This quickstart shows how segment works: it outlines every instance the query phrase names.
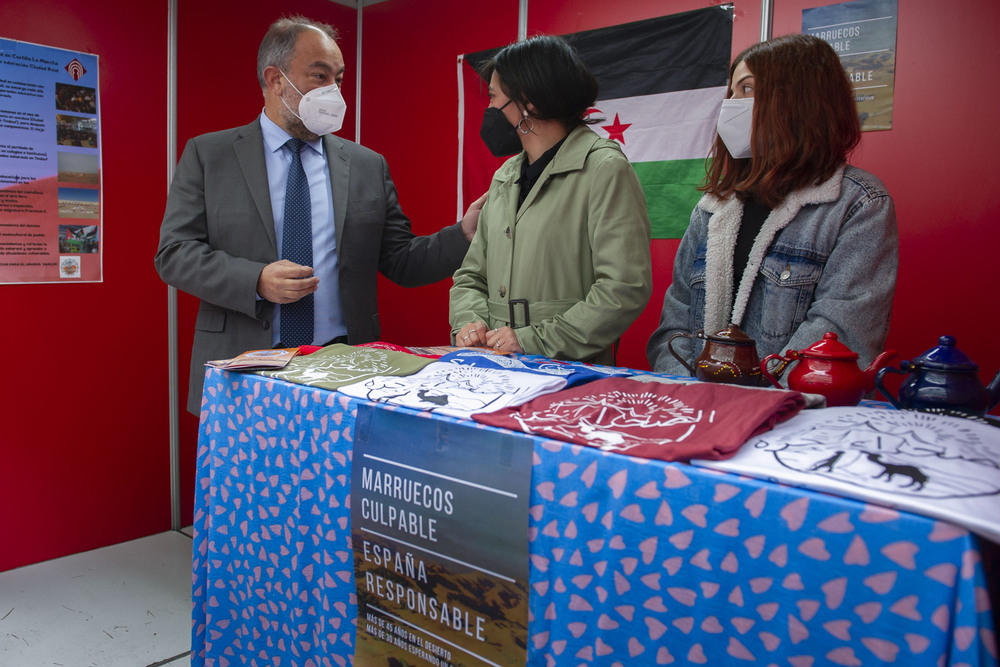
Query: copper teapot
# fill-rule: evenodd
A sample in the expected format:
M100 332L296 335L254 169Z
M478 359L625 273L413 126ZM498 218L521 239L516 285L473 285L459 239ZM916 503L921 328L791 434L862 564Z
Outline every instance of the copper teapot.
M859 355L839 341L836 333L827 332L821 340L802 350L790 350L784 354L774 354L766 356L761 365L762 375L775 386L782 388L778 379L790 364L797 362L788 375L788 389L825 396L828 407L857 405L865 394L874 390L877 371L897 355L894 350L885 351L876 357L863 371L856 362ZM769 369L768 364L773 361L782 362L773 373Z
M668 339L668 348L673 356L698 380L747 386L761 386L761 369L755 341L731 322L725 329L707 336L702 329L692 334L679 330ZM679 337L704 339L705 343L703 350L696 360L694 368L677 353L672 343Z

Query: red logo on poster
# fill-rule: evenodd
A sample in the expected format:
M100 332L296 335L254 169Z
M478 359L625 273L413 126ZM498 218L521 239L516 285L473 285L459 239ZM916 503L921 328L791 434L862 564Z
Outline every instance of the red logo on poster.
M71 62L66 65L64 69L70 74L75 81L80 79L87 71L82 64L75 57Z

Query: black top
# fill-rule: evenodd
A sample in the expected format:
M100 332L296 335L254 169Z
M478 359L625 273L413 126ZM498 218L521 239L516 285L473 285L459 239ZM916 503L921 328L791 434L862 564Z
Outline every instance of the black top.
M751 197L744 201L743 215L741 221L733 256L733 280L732 291L734 300L748 262L750 252L755 241L760 232L765 221L772 209L756 201Z
M565 137L544 153L533 163L528 162L527 155L522 163L520 176L516 182L520 187L518 203L518 209L522 205L541 174L545 168L552 160L565 140Z

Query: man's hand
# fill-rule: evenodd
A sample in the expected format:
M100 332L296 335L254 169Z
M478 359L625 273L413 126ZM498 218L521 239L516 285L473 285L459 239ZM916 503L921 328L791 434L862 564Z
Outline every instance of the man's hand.
M264 267L258 279L257 286L257 292L259 296L273 303L284 304L295 302L307 295L316 291L319 282L318 278L313 276L313 267L299 265L288 260L280 260Z
M462 219L461 224L462 231L468 241L471 242L477 230L479 216L488 195L484 194L470 205Z

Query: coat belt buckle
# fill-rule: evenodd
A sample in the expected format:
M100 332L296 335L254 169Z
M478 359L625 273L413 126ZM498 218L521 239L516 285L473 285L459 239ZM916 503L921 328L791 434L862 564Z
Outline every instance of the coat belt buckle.
M509 310L509 320L511 328L515 329L530 325L530 319L528 301L525 299L511 299L508 304ZM523 318L524 324L520 327L516 325L515 306L520 304L523 308Z

